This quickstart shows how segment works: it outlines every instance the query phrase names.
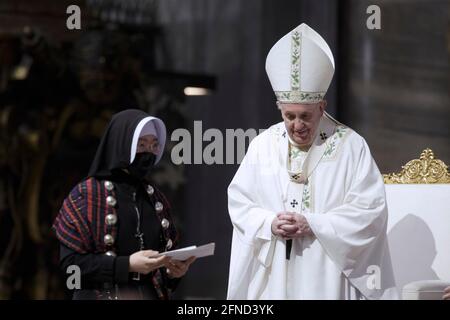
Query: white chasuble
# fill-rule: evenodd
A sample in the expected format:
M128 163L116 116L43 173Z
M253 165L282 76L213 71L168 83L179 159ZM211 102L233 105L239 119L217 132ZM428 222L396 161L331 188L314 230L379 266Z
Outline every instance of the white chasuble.
M386 237L387 212L383 179L363 138L352 130L324 114L319 125L313 144L307 153L291 145L283 122L276 124L258 136L251 142L246 155L228 188L228 204L230 217L233 225L233 235L227 299L397 299L397 295ZM271 223L277 213L286 211L304 215L315 236L293 239L290 254L286 253L286 240L272 235Z

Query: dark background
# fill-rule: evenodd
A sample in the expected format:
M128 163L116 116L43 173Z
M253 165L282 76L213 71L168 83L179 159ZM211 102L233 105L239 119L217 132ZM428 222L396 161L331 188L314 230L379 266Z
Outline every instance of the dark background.
M322 35L331 47L336 63L336 72L327 96L329 113L364 136L382 173L398 172L404 163L419 156L422 149L431 148L440 159L450 164L449 58L450 54L449 18L450 0L392 0L376 1L354 0L262 0L64 1L0 0L0 125L1 132L0 245L0 299L59 299L65 296L57 263L57 245L49 229L63 198L74 184L86 174L104 126L114 112L131 107L141 108L162 118L168 125L168 136L175 128L187 128L193 135L193 121L201 120L203 129L266 128L281 120L264 67L267 53L276 40L304 21ZM170 143L157 178L174 206L184 245L216 242L216 255L195 262L179 288L177 298L224 299L226 292L232 228L227 211L226 189L238 165L192 165L176 166L170 163ZM211 95L199 97L185 97L180 87L201 80L213 88ZM82 30L66 29L66 7L75 3L81 7ZM366 8L374 3L381 8L381 30L368 30ZM11 77L16 67L29 65L30 56L32 62L27 77Z

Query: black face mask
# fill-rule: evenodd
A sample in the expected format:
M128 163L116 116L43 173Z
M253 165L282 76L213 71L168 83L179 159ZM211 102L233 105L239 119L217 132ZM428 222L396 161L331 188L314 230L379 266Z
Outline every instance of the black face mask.
M133 162L129 167L128 170L131 175L139 180L146 180L151 171L154 166L156 158L156 155L152 153L148 152L145 152L141 153L137 153Z

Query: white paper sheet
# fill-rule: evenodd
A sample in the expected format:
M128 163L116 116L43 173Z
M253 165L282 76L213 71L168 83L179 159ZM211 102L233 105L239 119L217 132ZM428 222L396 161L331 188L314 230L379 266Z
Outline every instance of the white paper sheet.
M158 256L164 255L172 258L173 259L183 261L193 256L198 258L203 257L214 255L215 245L215 243L210 243L205 245L197 247L198 246L191 246L175 250L165 252L161 252Z

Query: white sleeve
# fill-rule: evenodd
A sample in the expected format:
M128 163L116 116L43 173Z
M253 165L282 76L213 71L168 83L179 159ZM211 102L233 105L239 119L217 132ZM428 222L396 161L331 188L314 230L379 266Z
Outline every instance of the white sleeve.
M347 169L354 171L354 178L344 197L344 203L328 212L322 214L308 213L305 216L313 232L328 255L337 265L348 278L358 278L362 280L366 276L367 268L371 265L384 265L387 244L386 230L387 226L387 211L383 178L376 165L364 140L362 139L362 147L355 151L359 153L358 160ZM358 289L367 294L368 290L360 285ZM387 283L393 283L393 279L386 279Z
M271 230L271 226L272 220L276 217L276 213L259 207L256 201L257 183L258 157L257 149L255 141L252 141L246 155L228 188L228 207L231 220L233 225L240 235L246 242L251 243L257 239L266 240L270 241L273 237Z

